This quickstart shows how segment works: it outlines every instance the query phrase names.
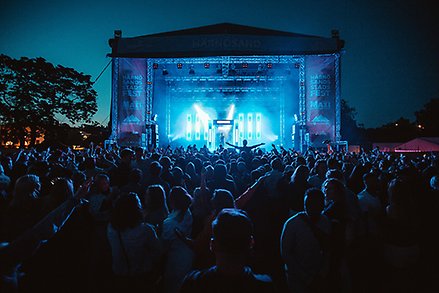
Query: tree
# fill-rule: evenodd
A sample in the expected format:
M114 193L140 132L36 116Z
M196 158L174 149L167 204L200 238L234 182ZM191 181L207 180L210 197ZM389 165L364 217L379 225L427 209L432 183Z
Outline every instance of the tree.
M427 102L421 110L415 112L417 126L420 130L424 136L439 136L439 125L438 121L439 113L439 98L430 100L428 103Z
M412 139L416 137L418 132L416 126L408 118L401 117L395 121L381 126L377 128L371 128L367 130L369 140L376 142L404 142Z
M357 123L356 118L357 112L355 108L350 106L346 100L342 99L341 102L341 134L342 140L346 140L351 144L365 144L365 130L363 125Z
M71 68L64 67L60 65L55 66L42 58L30 58L22 57L18 60L4 55L0 55L0 123L17 137L22 147L27 136L30 137L30 144L33 145L38 132L47 133L60 124L59 118L64 117L71 123L90 122L93 115L97 112L96 92L92 87L91 75L86 75Z

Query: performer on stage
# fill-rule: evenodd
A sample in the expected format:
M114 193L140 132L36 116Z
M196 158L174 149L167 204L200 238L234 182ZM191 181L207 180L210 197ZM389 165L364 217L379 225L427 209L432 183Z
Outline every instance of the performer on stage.
M265 145L265 143L261 143L251 146L247 146L248 142L248 141L244 139L243 141L243 145L242 147L230 144L231 143L226 142L226 144L230 146L235 148L236 149L240 150L240 152L243 152L250 153L252 149L256 148L260 146Z

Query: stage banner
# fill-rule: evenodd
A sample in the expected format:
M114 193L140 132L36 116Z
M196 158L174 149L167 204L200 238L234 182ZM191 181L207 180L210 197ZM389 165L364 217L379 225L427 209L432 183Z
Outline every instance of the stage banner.
M146 117L145 113L146 101L146 78L147 67L146 60L143 58L119 58L118 94L117 107L118 141L119 145L126 146L131 146L140 145L142 141L142 136L145 132Z
M336 82L335 65L336 59L334 55L306 56L305 62L305 66L306 116L306 125L309 136L309 146L316 147L321 147L325 145L322 141L329 140L333 142L336 140Z

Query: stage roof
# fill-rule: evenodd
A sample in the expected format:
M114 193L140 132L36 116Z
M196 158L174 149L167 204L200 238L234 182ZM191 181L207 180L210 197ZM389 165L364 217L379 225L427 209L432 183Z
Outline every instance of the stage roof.
M278 55L306 55L338 53L344 46L344 41L338 37L338 32L333 32L331 37L321 37L247 26L228 23L222 23L194 28L127 38L122 37L122 31L115 31L115 36L108 41L112 51L108 56L115 57L139 57L162 58L224 56Z

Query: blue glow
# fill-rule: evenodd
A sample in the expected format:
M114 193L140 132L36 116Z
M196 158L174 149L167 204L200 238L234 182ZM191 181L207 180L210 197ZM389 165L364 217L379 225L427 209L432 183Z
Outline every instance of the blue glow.
M198 114L196 114L195 127L195 140L200 140L200 119Z
M253 115L252 113L248 113L247 116L248 123L247 126L247 137L249 140L253 139Z
M229 111L226 119L229 120L233 120L235 111L235 105L233 104L231 104L230 108L229 106Z
M244 135L244 115L243 113L239 113L238 117L239 123L238 127L239 137L241 139L243 139Z
M256 138L257 140L261 138L261 113L256 113Z
M186 136L187 140L191 140L192 138L192 116L191 114L187 114L187 118L186 131Z

